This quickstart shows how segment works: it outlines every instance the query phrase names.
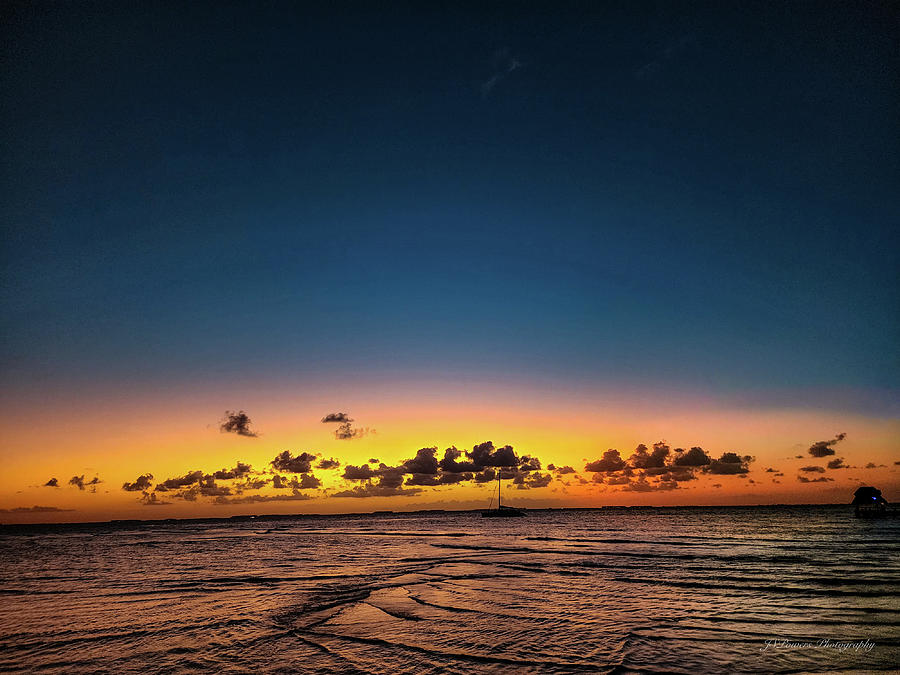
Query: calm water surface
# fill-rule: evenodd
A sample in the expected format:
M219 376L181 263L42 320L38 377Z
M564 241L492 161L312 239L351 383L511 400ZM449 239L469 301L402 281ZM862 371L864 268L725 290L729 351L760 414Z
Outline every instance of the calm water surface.
M483 519L476 513L413 514L18 528L0 528L0 670L7 672L298 672L302 673L637 672L700 673L897 672L900 655L900 520L857 521L845 507L629 509L533 512L523 519Z

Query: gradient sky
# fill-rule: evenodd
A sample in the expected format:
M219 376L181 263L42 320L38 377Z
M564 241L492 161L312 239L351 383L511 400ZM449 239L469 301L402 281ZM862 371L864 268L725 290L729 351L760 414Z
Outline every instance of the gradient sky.
M359 511L454 503L477 507L489 495L484 487L444 487L411 496L351 499L311 490L312 500L233 505L177 500L152 514L119 485L149 471L157 480L249 462L260 472L279 451L310 452L358 465L375 456L392 467L425 447L469 449L487 440L579 471L613 447L626 459L638 443L704 448L713 458L728 450L755 457L743 478L700 476L676 489L629 492L604 484L552 484L513 495L528 504L845 502L859 482L880 485L889 501L898 495L900 343L900 174L898 16L891 3L631 4L625 9L561 3L451 6L336 4L320 10L281 3L4 3L2 52L2 360L3 400L1 519L86 519L274 511ZM859 470L827 470L818 484L800 483L801 467L835 458L810 458L808 447L846 432L836 452ZM321 417L342 410L378 432L341 442ZM245 409L262 435L244 438L218 430L224 411ZM103 481L94 493L66 484L78 474ZM331 492L348 488L339 470L319 476ZM63 512L15 512L33 506L74 509ZM775 484L767 467L786 474ZM40 487L53 476L63 487Z

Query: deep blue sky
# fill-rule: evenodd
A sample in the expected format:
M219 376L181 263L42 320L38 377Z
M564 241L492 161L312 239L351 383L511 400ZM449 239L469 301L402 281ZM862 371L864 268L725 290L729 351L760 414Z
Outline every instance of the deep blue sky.
M3 376L12 389L30 383L212 378L225 373L261 378L323 372L340 378L366 371L490 372L603 381L661 382L714 391L829 389L897 393L900 316L897 225L900 220L898 16L888 3L658 4L628 9L512 3L492 8L339 5L310 12L281 3L80 3L4 4L2 78Z

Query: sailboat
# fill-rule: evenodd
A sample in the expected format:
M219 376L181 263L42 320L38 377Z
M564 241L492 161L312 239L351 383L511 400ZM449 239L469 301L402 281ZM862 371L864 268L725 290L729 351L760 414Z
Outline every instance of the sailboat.
M498 466L497 472L498 478L498 496L497 498L498 504L496 509L488 508L490 509L482 511L482 517L520 517L525 516L525 511L517 508L501 505L501 476L502 472Z

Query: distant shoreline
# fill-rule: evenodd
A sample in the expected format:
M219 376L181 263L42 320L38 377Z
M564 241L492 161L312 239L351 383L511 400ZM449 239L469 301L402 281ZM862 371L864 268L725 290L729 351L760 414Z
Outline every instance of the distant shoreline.
M175 523L228 523L263 520L330 519L373 517L373 518L431 515L467 515L480 513L483 509L448 510L444 509L418 509L405 511L384 511L313 514L309 513L291 514L253 514L218 517L146 519L115 519L99 521L42 523L0 523L0 534L14 530L47 528L58 529L75 529L80 527L117 526L139 526ZM851 505L844 503L829 503L827 504L768 504L746 505L677 505L659 506L639 505L631 506L613 505L593 507L550 507L525 509L530 513L566 512L627 511L675 511L700 509L709 510L788 509L829 508L842 508L851 509Z

